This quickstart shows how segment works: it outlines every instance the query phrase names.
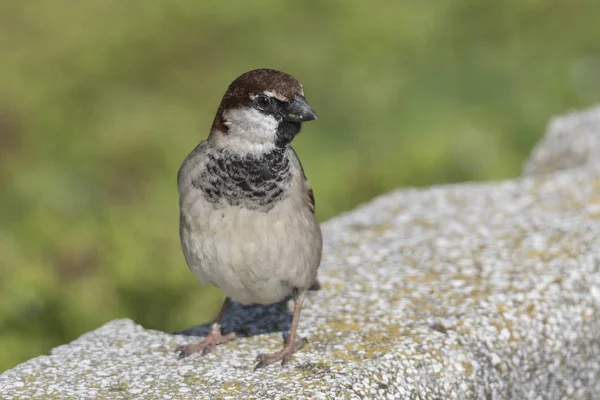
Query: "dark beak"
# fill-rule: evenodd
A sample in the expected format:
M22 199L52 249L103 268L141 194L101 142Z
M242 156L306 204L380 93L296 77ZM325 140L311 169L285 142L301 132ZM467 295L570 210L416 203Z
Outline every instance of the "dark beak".
M284 116L284 120L292 122L302 122L309 121L317 119L317 116L314 111L309 105L303 97L296 97L293 103L290 104L287 108Z

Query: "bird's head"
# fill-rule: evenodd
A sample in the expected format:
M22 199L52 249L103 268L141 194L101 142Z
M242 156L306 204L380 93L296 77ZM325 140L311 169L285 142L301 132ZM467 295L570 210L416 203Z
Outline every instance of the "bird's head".
M302 122L314 120L317 116L305 99L302 85L292 76L279 71L268 69L258 69L247 72L240 76L231 83L222 100L216 115L211 131L211 138L219 142L220 146L225 146L238 153L252 153L257 154L266 152L278 147L283 147L288 145L300 131Z

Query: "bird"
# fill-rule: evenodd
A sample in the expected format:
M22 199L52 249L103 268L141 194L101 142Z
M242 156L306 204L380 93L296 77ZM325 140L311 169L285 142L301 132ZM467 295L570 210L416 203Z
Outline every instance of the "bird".
M183 254L190 270L204 283L209 283L221 289L226 297L203 342L181 346L176 349L180 359L195 353L207 354L215 350L216 346L234 339L235 333L221 334L221 321L232 300L244 305L257 304L266 305L279 302L291 296L294 302L290 332L280 352L259 354L254 370L279 362L284 366L296 351L302 349L307 341L297 336L300 314L307 290L318 290L317 272L321 261L323 243L321 230L315 216L315 198L300 161L291 144L300 131L303 123L318 119L305 97L303 86L292 75L273 69L255 69L242 74L229 85L216 112L208 137L199 143L184 160L178 172L178 185L180 212L180 237Z

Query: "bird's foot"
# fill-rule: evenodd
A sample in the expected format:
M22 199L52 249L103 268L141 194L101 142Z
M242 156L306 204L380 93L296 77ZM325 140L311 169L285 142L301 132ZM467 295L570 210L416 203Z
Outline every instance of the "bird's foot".
M262 368L280 361L282 366L286 365L287 363L295 352L303 348L307 341L306 339L303 338L292 341L294 342L287 341L284 345L283 349L278 352L270 354L260 354L256 359L257 364L254 369L255 371L260 368Z
M179 359L185 358L195 353L201 352L203 356L212 352L218 344L221 344L233 340L237 335L233 332L223 335L221 334L220 327L213 325L210 332L206 337L202 343L185 345L177 347L176 352L179 352Z

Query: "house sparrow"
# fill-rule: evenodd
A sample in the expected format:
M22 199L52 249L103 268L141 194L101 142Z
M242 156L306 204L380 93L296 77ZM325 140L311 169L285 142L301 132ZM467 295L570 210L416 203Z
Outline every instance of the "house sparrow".
M316 115L305 99L302 85L292 76L276 70L258 69L243 74L232 82L221 101L208 138L200 143L185 159L178 173L178 186L180 197L180 239L187 264L200 280L217 286L225 293L226 299L207 336L202 343L178 347L181 359L199 351L207 355L217 345L233 339L236 334L221 335L220 322L231 300L246 304L270 304L278 302L291 295L295 301L290 334L280 352L258 355L256 369L281 361L284 366L294 353L305 345L305 340L296 337L301 307L307 290L319 287L316 278L322 251L322 234L314 215L315 206L314 196L297 155L290 145L304 122L316 119Z

